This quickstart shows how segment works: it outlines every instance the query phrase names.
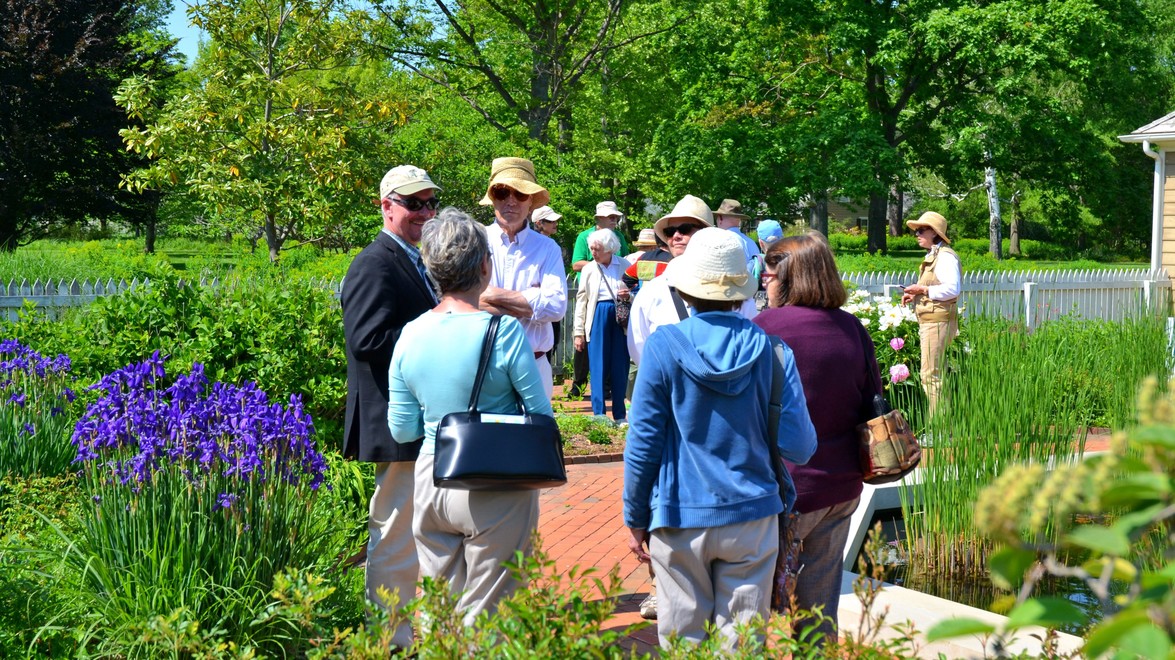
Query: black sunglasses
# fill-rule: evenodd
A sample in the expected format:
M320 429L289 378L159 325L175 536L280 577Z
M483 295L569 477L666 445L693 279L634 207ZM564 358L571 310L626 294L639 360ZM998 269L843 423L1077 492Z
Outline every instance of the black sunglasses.
M680 234L684 236L689 236L700 228L697 224L690 223L671 226L665 226L663 232L667 238L674 236L676 234Z
M491 196L494 200L501 201L505 200L512 194L516 201L522 202L528 199L531 195L506 186L495 186L490 189Z
M426 208L429 210L436 210L440 203L439 199L435 196L424 200L415 197L397 198L390 198L392 202L402 206L411 212L418 212Z

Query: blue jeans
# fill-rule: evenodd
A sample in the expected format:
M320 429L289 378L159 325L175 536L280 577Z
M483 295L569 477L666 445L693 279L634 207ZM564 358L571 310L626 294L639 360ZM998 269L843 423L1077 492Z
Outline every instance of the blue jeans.
M587 347L590 378L591 401L593 414L602 415L606 414L604 394L606 382L610 377L612 398L611 405L613 419L619 421L626 418L625 398L629 359L626 337L622 329L615 320L615 304L610 300L601 300L597 304Z

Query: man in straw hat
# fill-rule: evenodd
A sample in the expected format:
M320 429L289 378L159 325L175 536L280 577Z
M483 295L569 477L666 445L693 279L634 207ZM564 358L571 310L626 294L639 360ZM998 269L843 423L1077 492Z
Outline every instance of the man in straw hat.
M506 314L518 318L524 329L540 371L548 399L554 391L550 355L554 347L553 322L562 320L566 311L567 297L563 263L559 247L553 240L528 228L527 220L533 210L549 203L549 192L538 183L532 162L521 158L497 158L492 162L491 175L486 193L479 203L494 208L495 223L487 228L493 267L490 284L479 300L481 308L495 314Z
M389 400L389 365L400 332L406 324L437 304L437 295L428 279L417 247L424 225L435 216L440 189L423 169L404 164L389 170L380 183L381 231L373 242L355 257L347 272L341 295L347 364L347 391L343 453L345 457L375 463L375 487L369 509L367 557L365 572L367 598L386 607L378 592L398 593L401 607L414 597L419 568L412 527L415 462L422 443L399 444L391 437L387 419ZM393 633L392 644L405 649L413 643L409 618L402 618Z
M761 252L757 243L742 232L741 223L750 217L742 212L739 200L729 199L724 199L714 213L716 227L729 230L739 236L742 241L748 267L753 277L758 280L762 270L761 262L758 258Z
M658 327L679 322L689 316L688 307L664 277L658 277L640 286L638 294L634 297L630 314L628 341L630 356L639 367L644 344L648 338ZM713 213L703 200L692 195L685 195L670 212L656 221L654 228L657 237L666 243L668 251L674 260L684 254L693 234L704 227L714 227ZM748 298L740 307L740 312L749 320L757 314L753 300Z
M704 228L697 231L683 255L674 258L662 276L694 310L694 316L663 328L649 337L634 391L633 410L624 453L625 465L623 515L630 534L629 547L639 560L650 562L656 574L658 634L663 647L676 636L695 643L706 640L708 627L716 628L730 650L738 641L737 627L755 617L769 618L779 537L779 517L787 493L795 494L785 470L780 484L773 469L769 438L774 435L780 456L796 464L806 463L818 445L792 351L780 343L781 357L776 357L775 344L762 330L736 312L758 287L747 271L741 241L726 230ZM772 384L777 362L782 368L781 395L773 401ZM768 428L773 405L781 407L776 429Z
M929 251L920 265L920 275L917 283L904 288L901 304L913 303L919 324L921 352L921 381L928 398L929 412L932 416L937 408L941 394L943 362L947 347L958 333L958 298L960 289L961 269L959 257L949 246L946 220L941 214L931 211L922 214L918 219L908 221L907 226L914 230L919 246Z

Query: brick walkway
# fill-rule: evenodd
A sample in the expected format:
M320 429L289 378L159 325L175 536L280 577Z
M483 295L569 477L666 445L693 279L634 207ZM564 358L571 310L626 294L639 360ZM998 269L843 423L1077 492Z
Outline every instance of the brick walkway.
M565 575L574 565L583 569L594 567L598 569L595 577L603 577L616 565L623 582L623 594L617 603L616 613L605 628L619 631L632 624L643 621L637 612L639 604L651 591L652 583L646 567L640 564L627 548L627 533L622 520L623 463L619 462L608 463L568 465L568 485L543 491L541 497L539 528L545 550L554 561L560 573ZM651 651L657 644L657 628L653 625L635 632L625 645L641 652Z

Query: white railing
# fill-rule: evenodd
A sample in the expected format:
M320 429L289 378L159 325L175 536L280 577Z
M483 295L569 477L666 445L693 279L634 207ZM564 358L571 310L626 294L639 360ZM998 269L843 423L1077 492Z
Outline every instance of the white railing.
M1165 270L1151 271L1140 267L1108 270L999 271L965 272L961 284L960 302L966 315L995 316L1022 322L1026 328L1036 328L1043 322L1067 316L1118 321L1151 313L1169 316L1172 284ZM900 286L915 282L918 276L913 272L893 272L889 273L845 273L844 279L873 294L892 295L900 292Z

